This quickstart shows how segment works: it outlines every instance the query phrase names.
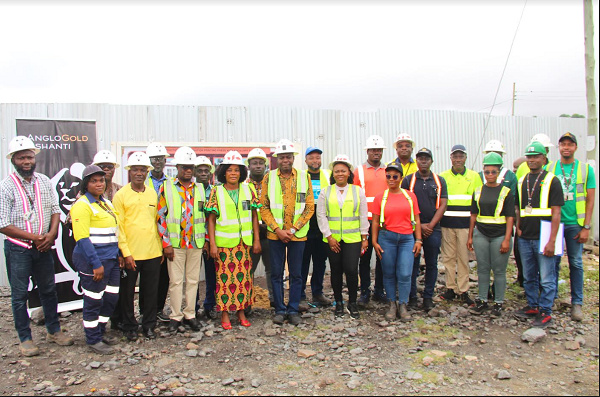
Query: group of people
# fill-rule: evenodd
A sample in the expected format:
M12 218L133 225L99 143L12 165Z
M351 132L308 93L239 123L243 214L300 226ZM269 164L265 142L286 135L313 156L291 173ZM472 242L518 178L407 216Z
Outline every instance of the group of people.
M502 143L494 140L487 143L481 173L466 168L467 148L457 143L450 151L451 168L439 174L433 172L434 153L426 147L415 151L415 141L407 134L400 134L394 143L397 157L387 164L381 161L386 147L382 138L373 134L366 140L366 163L356 166L341 153L323 170L321 149L310 146L305 153L306 171L293 168L297 154L294 142L280 140L272 153L278 168L269 171L269 157L260 147L250 151L246 159L236 151L229 151L216 168L206 156L197 156L191 147L179 147L171 160L178 173L172 179L163 172L169 155L163 144L151 143L145 152L133 152L126 161L129 183L123 187L112 181L118 163L113 152L101 150L83 171L79 197L71 209L69 220L76 243L72 258L83 290L83 324L87 345L98 354L110 354L120 339L106 329L109 320L130 342L138 338L139 327L147 339L155 339L157 321L168 322L168 332L175 333L185 327L199 331L201 316L220 321L224 330L232 329L231 314L246 328L254 300L254 272L262 258L275 324L301 324L301 313L313 306L334 306L334 316L360 318L360 308L373 300L389 305L384 319L411 321L410 310L432 310L438 274L438 257L445 268L446 288L439 298L468 305L474 315L502 316L505 295L507 262L513 246L528 305L514 314L540 328L552 323L552 305L558 294L559 255L555 255L556 241L564 238L570 269L573 320L582 321L583 287L582 246L588 240L595 193L595 177L593 168L576 160L577 138L568 132L559 139L560 161L548 162L549 138L542 134L535 135L512 171L504 165ZM52 249L58 231L60 210L47 177L34 171L37 149L30 139L20 136L10 141L8 157L16 170L0 184L0 233L4 233L7 269L12 291L12 307L22 355L29 356L40 353L32 339L27 312L27 292L30 276L36 281L46 321L47 340L64 346L74 343L59 327ZM469 295L469 250L474 250L477 259L478 295L475 301ZM330 267L333 301L324 295L323 286L327 260ZM420 304L417 285L422 254L425 262L424 287ZM206 294L202 303L198 288L202 262L206 281ZM139 322L136 318L134 297L139 275ZM375 250L375 287L371 291L371 258ZM312 262L311 301L305 294ZM285 300L284 279L286 268L289 282L288 296ZM171 313L164 311L168 295ZM343 293L344 277L347 288L347 302Z

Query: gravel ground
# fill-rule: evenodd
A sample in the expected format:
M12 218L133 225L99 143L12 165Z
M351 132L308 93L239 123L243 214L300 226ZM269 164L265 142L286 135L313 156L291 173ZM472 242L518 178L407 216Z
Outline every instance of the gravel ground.
M158 339L152 341L141 338L132 344L122 340L113 356L99 356L87 351L83 335L81 312L63 313L61 321L64 329L75 338L75 345L67 348L45 343L45 327L32 326L35 340L42 351L40 356L28 358L19 355L17 338L12 322L9 289L0 290L0 352L2 359L0 387L1 395L268 395L369 395L412 394L455 395L598 395L598 256L586 254L586 321L578 323L571 322L567 302L559 301L554 325L535 343L522 341L522 335L530 327L514 319L511 312L524 304L520 288L513 282L509 287L506 311L502 318L493 320L486 316L475 317L457 303L439 303L433 313L413 312L414 320L408 323L382 321L386 305L372 303L362 311L360 320L334 318L332 308L323 308L317 313L306 313L304 324L277 326L270 321L272 312L260 308L249 318L253 325L248 329L235 324L231 331L222 331L218 322L209 323L198 333L186 332L171 336L163 328ZM562 296L568 296L568 281L561 285ZM264 285L264 279L257 279L257 283Z

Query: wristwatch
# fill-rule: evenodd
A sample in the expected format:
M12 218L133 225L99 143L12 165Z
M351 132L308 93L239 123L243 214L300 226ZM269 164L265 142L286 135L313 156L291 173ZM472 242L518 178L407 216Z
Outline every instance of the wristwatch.
M588 224L586 225L584 225L583 228L587 230L590 230L591 228L592 227Z
M290 231L292 234L295 234L297 230L295 228L291 228Z

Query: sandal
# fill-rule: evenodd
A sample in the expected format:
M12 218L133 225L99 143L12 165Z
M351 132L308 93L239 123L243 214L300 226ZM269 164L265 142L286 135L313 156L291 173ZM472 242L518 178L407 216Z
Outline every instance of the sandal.
M221 324L223 329L226 330L231 330L232 328L232 326L230 322L227 323L223 322Z
M247 320L242 320L241 319L240 324L245 327L250 327L251 325L251 323Z

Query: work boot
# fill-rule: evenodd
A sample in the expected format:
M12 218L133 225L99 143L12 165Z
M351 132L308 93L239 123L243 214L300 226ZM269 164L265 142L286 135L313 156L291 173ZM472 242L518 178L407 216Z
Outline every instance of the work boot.
M583 321L584 317L582 309L582 305L578 304L574 304L571 308L571 320L579 322Z
M440 298L446 301L451 301L455 299L456 298L456 294L453 289L447 289L441 296L440 294Z
M407 322L412 320L412 318L409 312L408 311L407 304L400 304L396 301L397 309L397 314L401 321L403 322Z
M61 346L69 346L74 344L74 340L61 330L59 330L59 331L53 334L47 333L46 337L46 341L49 342L55 343Z
M192 331L197 332L200 330L200 327L196 318L194 317L195 318L188 319L184 319L183 322L184 325L192 329Z
M424 298L422 308L424 311L428 312L435 307L435 305L432 298Z
M298 307L299 307L299 311L300 313L307 312L310 308L306 300L302 299L304 300L301 300Z
M94 344L92 344L88 345L89 349L100 355L109 355L114 353L114 349L110 346L101 341Z
M339 301L341 302L336 302L335 307L335 309L334 313L335 317L344 317L345 313L344 306L343 302Z
M332 304L332 300L329 299L322 294L318 295L313 297L313 302L318 304L321 306L329 306Z
M19 347L19 349L22 355L28 357L36 356L40 354L39 349L33 342L32 340L29 340L22 342Z
M296 326L300 325L302 322L301 316L298 314L289 314L288 317L289 324Z
M371 295L371 291L369 290L363 290L362 292L361 290L361 295L358 301L358 304L362 306L365 306L369 304Z
M409 302L408 302L407 306L409 310L418 310L418 299L416 296L414 297L409 298Z
M391 300L389 308L385 315L385 319L388 321L394 321L396 318L397 313L397 309L396 302L392 301Z
M118 344L120 340L120 338L110 334L104 334L102 337L102 341L106 344L110 346L112 346Z

